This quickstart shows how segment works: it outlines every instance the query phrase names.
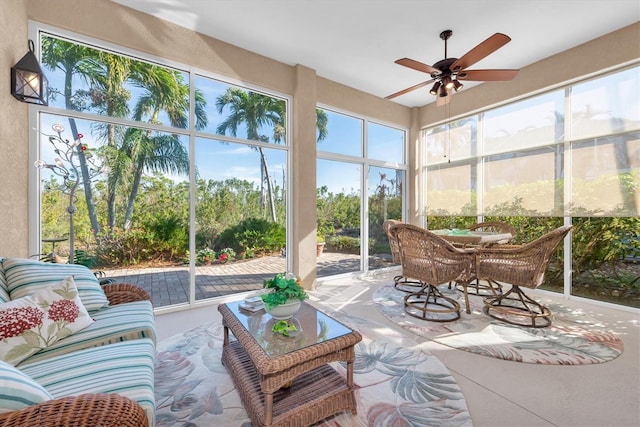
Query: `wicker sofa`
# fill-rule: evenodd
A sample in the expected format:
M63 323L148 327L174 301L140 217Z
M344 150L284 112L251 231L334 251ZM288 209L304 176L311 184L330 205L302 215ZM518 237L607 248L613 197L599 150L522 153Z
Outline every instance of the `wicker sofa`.
M153 309L148 292L129 284L110 284L101 286L94 274L85 266L47 263L21 258L0 258L0 389L0 426L155 426L154 363L156 341ZM33 312L50 323L41 323L28 331ZM50 301L43 302L43 295L53 295ZM85 322L76 327L81 318ZM56 295L62 295L58 301Z

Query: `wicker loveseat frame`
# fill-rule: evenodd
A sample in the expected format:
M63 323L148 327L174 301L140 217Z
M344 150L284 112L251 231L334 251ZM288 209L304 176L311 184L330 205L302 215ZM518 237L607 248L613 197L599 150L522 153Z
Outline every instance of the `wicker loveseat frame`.
M134 401L126 397L116 394L84 394L77 396L72 396L51 400L16 411L0 414L0 427L91 427L95 426L142 427L148 426L148 421L144 410Z

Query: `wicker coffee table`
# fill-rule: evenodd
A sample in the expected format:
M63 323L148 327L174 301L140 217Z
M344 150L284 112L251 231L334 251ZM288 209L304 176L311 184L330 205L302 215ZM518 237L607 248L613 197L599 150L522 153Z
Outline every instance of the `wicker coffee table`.
M360 334L311 306L305 303L291 321L297 326L299 332L290 337L284 337L271 331L276 320L262 310L254 314L239 308L240 301L219 305L218 309L222 315L224 330L224 343L222 360L232 377L254 426L307 426L347 409L356 415L356 403L353 388L353 363L355 359L355 345L363 338ZM346 379L331 366L330 362L346 362ZM230 339L229 330L233 333L237 340Z

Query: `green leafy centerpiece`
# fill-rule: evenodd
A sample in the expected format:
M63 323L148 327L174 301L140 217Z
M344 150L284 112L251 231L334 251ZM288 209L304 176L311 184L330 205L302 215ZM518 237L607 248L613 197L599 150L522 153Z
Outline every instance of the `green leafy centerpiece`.
M272 330L275 333L279 333L288 338L293 332L297 332L298 330L294 323L286 320L279 320L273 325Z
M302 288L301 281L294 273L277 273L274 277L263 282L263 288L271 291L261 295L266 311L274 318L280 320L289 319L299 310L302 301L308 298L306 291Z

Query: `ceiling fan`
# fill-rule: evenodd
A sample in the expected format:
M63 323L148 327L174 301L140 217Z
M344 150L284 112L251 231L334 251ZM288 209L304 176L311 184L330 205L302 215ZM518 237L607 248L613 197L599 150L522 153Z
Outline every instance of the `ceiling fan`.
M446 30L440 33L440 38L444 40L445 46L444 54L445 58L437 62L431 66L409 58L401 58L394 62L398 64L419 71L430 74L431 79L387 96L385 99L390 99L420 88L435 82L429 92L437 97L437 105L440 106L449 102L452 91L458 92L463 86L460 80L477 81L508 81L514 79L519 70L505 69L467 70L467 68L499 49L511 40L506 34L496 33L485 40L459 58L447 58L447 41L453 34L452 30Z

